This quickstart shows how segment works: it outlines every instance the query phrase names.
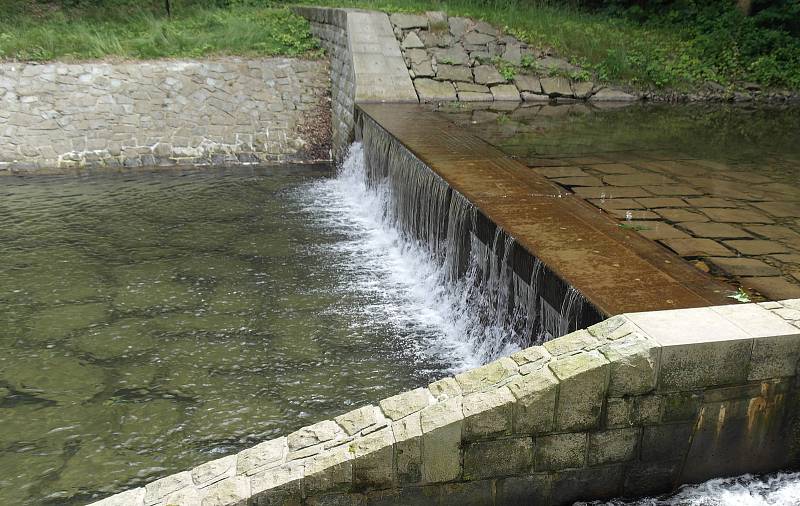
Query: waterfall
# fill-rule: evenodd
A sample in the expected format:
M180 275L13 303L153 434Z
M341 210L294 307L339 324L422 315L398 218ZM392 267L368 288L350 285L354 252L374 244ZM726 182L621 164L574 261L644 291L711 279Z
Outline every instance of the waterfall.
M519 245L513 237L487 219L476 207L369 117L361 116L361 142L354 143L337 177L359 182L380 202L380 219L384 226L396 230L404 248L427 256L427 262L435 266L435 282L444 289L438 302L444 305L453 330L474 355L477 362L485 363L522 347L540 343L603 319L600 313L587 303L579 291L560 280L540 261Z

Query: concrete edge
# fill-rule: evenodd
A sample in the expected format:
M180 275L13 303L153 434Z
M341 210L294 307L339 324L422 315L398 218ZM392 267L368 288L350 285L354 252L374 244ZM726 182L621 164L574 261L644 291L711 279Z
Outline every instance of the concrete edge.
M196 504L210 505L303 504L309 498L346 496L369 500L411 494L451 494L457 488L480 482L537 476L536 472L548 473L548 495L563 470L598 469L597 465L623 462L634 454L608 455L616 450L586 447L586 438L617 436L622 427L634 427L636 446L643 445L647 427L638 427L634 419L613 420L619 403L671 396L708 389L709 396L741 385L760 386L780 384L795 376L800 355L800 299L778 302L626 314L479 367L326 420L247 449L96 502L94 506ZM673 422L666 407L656 412L656 423ZM525 494L542 492L531 481ZM570 446L578 445L580 453L569 457Z
M418 103L419 100L402 55L400 45L393 32L387 13L367 10L296 6L291 8L294 12L316 23L343 26L347 34L348 53L351 59L355 82L354 103L390 102L395 103Z

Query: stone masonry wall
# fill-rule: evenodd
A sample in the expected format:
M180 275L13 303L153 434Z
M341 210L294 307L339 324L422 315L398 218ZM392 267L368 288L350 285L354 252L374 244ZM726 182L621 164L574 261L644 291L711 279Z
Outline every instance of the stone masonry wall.
M310 20L312 33L319 38L331 59L331 76L333 127L333 142L334 158L341 161L354 137L354 107L356 103L381 101L396 102L418 102L418 98L403 60L399 44L395 39L388 16L384 13L349 9L336 9L312 7L293 7L294 12Z
M619 89L593 83L588 72L553 54L552 50L542 50L529 45L485 22L461 17L449 17L445 12L433 11L423 15L411 14L391 14L391 21L420 100L424 102L456 101L471 102L512 101L532 101L536 102L588 100L599 101L631 101L637 98Z
M330 73L332 108L332 142L335 160L343 158L346 149L353 140L354 118L355 79L353 73L352 60L347 40L347 19L346 11L334 9L320 9L304 7L296 7L294 11L309 19L312 33L318 38L328 54L330 61Z
M0 172L35 171L89 167L133 167L145 165L206 164L230 164L310 160L319 147L309 145L313 140L303 132L303 122L327 113L327 62L285 58L250 59L227 58L218 60L128 63L30 64L12 63L0 64Z
M450 505L563 505L577 500L658 493L715 476L776 470L797 464L799 435L798 427L797 368L800 357L800 301L626 314L480 367L315 424L285 436L100 501L95 505L345 505L379 504Z

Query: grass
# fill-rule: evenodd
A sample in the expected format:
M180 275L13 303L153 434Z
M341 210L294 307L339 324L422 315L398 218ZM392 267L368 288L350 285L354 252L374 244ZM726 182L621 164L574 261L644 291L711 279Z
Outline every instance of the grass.
M62 7L58 4L40 3L22 0L0 0L0 59L29 61L78 60L107 58L132 59L149 59L175 57L197 57L221 55L260 56L284 55L289 56L319 56L318 45L310 33L307 21L293 14L286 7L252 6L228 7L200 6L185 7L173 1L173 16L169 20L162 11L131 4L118 3L108 7Z
M747 20L737 20L735 13L723 6L718 20L715 12L701 13L696 21L674 21L665 16L646 22L639 22L624 16L600 12L589 12L567 6L569 2L550 0L310 0L305 3L368 8L393 12L423 12L427 10L443 10L450 14L485 20L526 42L541 48L550 48L591 73L591 78L604 82L627 84L642 89L691 91L710 81L734 89L746 82L754 82L769 87L800 89L800 39L755 26ZM754 39L772 39L771 45L764 44L754 49Z
M717 16L715 12L704 11L693 21L677 20L664 16L641 21L619 13L583 11L567 5L571 2L550 0L175 0L172 20L165 17L161 1L105 0L0 0L0 59L32 60L121 58L197 57L215 55L319 55L319 49L309 32L307 22L291 13L286 5L295 3L364 8L394 12L421 12L440 9L450 14L482 19L539 48L549 48L585 70L571 78L629 85L639 89L693 91L711 81L733 90L750 81L765 86L800 90L800 39L737 19L730 9ZM519 69L506 69L507 78Z

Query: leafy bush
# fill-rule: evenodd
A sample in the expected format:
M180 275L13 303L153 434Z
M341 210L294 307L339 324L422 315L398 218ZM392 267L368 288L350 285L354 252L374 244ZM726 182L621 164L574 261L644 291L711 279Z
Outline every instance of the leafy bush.
M745 81L752 81L766 85L796 88L800 87L800 2L796 0L782 0L753 2L753 14L749 16L738 10L732 2L710 2L698 0L683 0L671 2L655 1L648 10L635 5L623 11L627 17L637 20L645 25L677 31L686 43L682 47L683 57L705 63L707 71L698 75L687 75L692 80L707 78L725 85ZM685 71L678 62L677 71Z

